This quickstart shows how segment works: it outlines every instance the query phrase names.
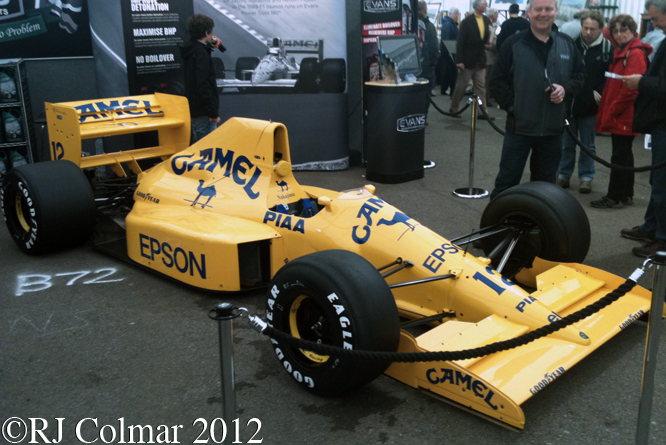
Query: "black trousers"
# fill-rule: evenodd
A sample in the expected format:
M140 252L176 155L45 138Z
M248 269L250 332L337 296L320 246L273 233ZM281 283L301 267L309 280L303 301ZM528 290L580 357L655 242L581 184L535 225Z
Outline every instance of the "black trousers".
M633 198L634 192L634 172L616 169L612 169L611 172L607 196L611 199L619 201L629 198ZM612 150L611 163L617 165L632 167L634 166L634 157L632 149L634 137L633 135L625 135L611 134L612 142Z

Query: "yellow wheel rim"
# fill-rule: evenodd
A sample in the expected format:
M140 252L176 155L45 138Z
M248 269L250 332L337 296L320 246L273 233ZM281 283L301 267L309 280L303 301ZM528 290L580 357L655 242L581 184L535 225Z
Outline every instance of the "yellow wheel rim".
M302 338L301 334L298 327L298 311L301 305L305 300L309 298L307 295L299 295L295 300L291 307L289 317L289 323L291 331L291 335L297 338ZM324 363L329 359L329 356L320 355L313 352L302 349L298 348L304 356L310 360L319 364Z
M23 197L21 193L17 192L15 199L15 206L17 219L21 226L26 232L30 232L30 226L23 211L22 201L23 203Z

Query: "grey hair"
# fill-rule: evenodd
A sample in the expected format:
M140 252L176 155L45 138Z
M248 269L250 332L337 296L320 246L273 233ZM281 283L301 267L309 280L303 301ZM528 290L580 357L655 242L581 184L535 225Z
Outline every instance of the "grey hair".
M484 2L486 2L486 0L474 0L472 4L472 8L475 9L476 9L478 5Z
M559 11L560 4L560 0L553 0L554 3L557 10L558 9ZM531 4L532 4L534 0L527 0L527 6L530 6L531 8ZM651 0L647 0L649 1Z
M460 12L458 8L454 7L451 7L449 10L448 14L450 15L455 13L459 13Z
M647 0L645 3L645 10L649 10L649 6L654 5L662 14L666 14L666 0Z
M494 15L498 14L498 10L494 8L488 8L486 12L486 16L491 17Z

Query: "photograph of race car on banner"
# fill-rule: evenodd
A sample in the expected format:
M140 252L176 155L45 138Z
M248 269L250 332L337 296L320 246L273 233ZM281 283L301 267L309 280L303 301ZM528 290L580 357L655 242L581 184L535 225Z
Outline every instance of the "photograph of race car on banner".
M213 56L222 62L217 62L218 86L225 92L266 92L278 89L282 91L343 93L346 85L346 21L344 4L321 0L283 0L279 2L248 0L194 0L194 13L204 13L215 20L215 33L221 40L226 49L224 53L214 51Z

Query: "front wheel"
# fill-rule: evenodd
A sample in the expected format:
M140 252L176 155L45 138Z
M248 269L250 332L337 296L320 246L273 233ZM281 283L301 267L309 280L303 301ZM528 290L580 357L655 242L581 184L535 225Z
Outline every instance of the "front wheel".
M505 259L505 266L500 272L506 276L513 276L524 267L529 267L536 256L543 259L560 262L583 262L589 249L591 237L590 225L585 211L577 200L568 192L553 184L544 182L528 182L513 187L503 192L490 202L484 211L480 225L481 229L493 227L500 232L482 239L483 250L491 259L494 267L498 268L500 262ZM506 253L513 242L513 249L508 257Z
M0 203L9 232L20 249L29 254L39 254L74 246L84 242L92 236L95 220L95 203L92 188L85 175L75 164L69 161L49 161L39 163L22 165L11 170L6 176L0 189Z
M340 250L328 250L307 255L290 262L279 270L271 282L268 298L266 317L274 328L302 339L341 347L346 349L396 352L400 335L399 318L396 303L385 280L367 260L351 252ZM274 338L273 343L276 354L289 374L311 392L321 395L336 395L346 393L371 381L386 370L389 363L359 360L346 357L329 356L289 346Z

